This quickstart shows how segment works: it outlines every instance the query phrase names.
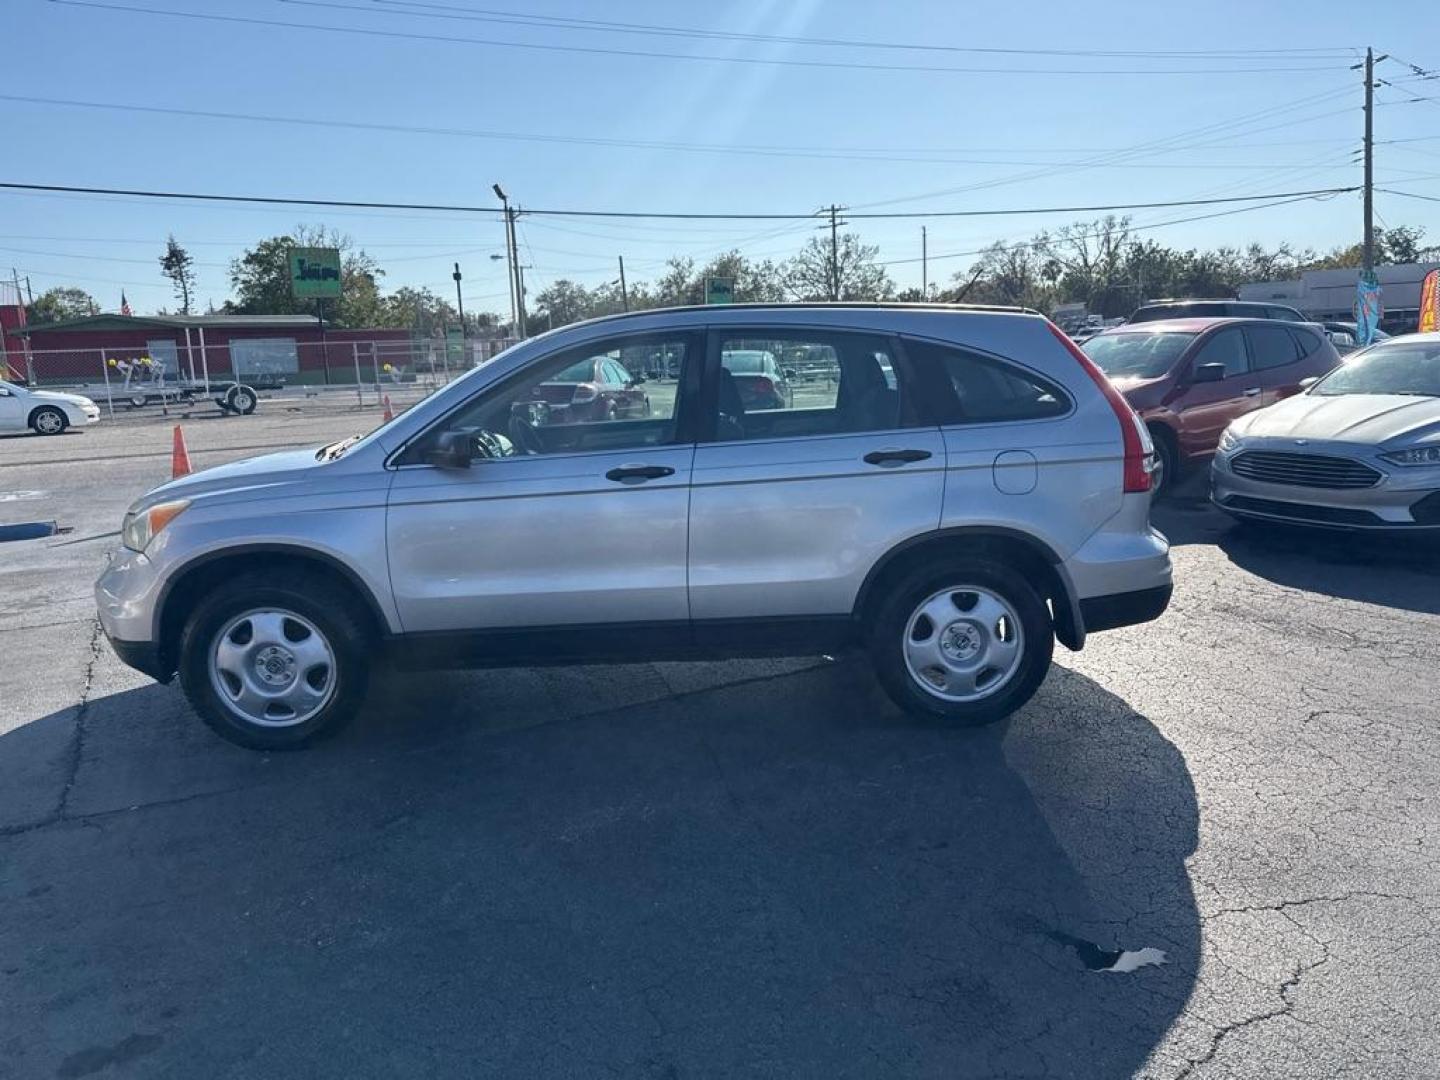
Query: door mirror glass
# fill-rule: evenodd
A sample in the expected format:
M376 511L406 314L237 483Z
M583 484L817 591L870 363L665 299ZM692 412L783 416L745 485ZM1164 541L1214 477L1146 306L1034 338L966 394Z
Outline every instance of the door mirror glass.
M442 432L425 455L426 462L442 468L467 469L471 467L473 456L473 436L468 432L452 430Z
M1218 362L1212 362L1198 365L1194 370L1193 382L1198 383L1210 383L1223 381L1227 375L1226 365Z

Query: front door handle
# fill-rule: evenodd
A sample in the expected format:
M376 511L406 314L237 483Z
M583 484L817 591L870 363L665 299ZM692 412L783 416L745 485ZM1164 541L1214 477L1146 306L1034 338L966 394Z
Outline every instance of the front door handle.
M1258 396L1261 392L1261 388L1257 387L1250 388L1246 388L1243 392L1243 396L1250 397Z
M932 455L930 451L915 449L883 448L866 454L863 459L866 463L874 465L897 465L903 463L911 463L929 459Z
M608 480L619 482L630 480L651 480L673 475L675 471L672 467L656 465L622 465L608 471L605 475Z

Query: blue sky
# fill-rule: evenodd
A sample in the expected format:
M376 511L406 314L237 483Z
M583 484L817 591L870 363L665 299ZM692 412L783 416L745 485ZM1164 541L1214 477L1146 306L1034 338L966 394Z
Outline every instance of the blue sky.
M1200 13L1161 3L962 4L953 0L740 0L708 5L629 0L599 6L570 0L93 0L96 6L5 0L2 96L5 113L4 181L490 206L497 179L521 207L805 213L831 201L858 209L964 210L1168 200L1358 184L1362 86L1346 55L1369 44L1427 69L1440 69L1439 21L1430 2L1280 4L1213 0ZM30 275L36 290L75 283L113 310L123 288L138 313L174 303L155 262L170 231L200 260L200 302L226 299L228 260L253 241L310 222L338 227L382 262L385 288L411 283L452 296L451 262L461 261L468 308L505 310L501 224L489 216L220 206L96 197L0 193L0 269ZM612 279L621 253L632 281L656 276L671 253L705 258L735 245L750 254L783 259L812 235L812 222L667 222L523 218L520 234L532 294L559 276L595 283ZM1440 79L1422 81L1398 61L1384 62L1377 114L1377 184L1440 197ZM1180 246L1261 241L1323 248L1359 240L1358 194L1156 228L1153 237ZM494 21L497 12L777 36L972 48L1120 52L1311 50L1255 57L986 54L670 36ZM967 252L1085 216L1067 215L929 221L932 282L971 265ZM856 221L883 261L918 258L920 221ZM62 106L58 100L447 131L437 134ZM1424 225L1440 241L1440 204L1380 194L1376 203L1381 223ZM745 152L549 141L556 138L751 148ZM1204 209L1135 211L1137 225L1203 214ZM276 26L159 15L153 10L270 21ZM653 53L633 56L523 48L524 44ZM890 266L901 285L919 283L914 261ZM732 57L743 62L698 62L680 54ZM530 140L478 137L476 131L531 136Z

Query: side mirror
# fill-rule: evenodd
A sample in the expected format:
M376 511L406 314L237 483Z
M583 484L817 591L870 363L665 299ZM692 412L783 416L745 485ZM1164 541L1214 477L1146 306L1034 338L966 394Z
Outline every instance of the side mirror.
M1310 376L1299 381L1299 389L1303 391L1307 390L1319 382L1320 376Z
M1193 373L1193 382L1197 384L1219 382L1225 380L1227 374L1225 365L1221 363L1207 363L1196 366Z
M442 468L467 469L471 467L473 456L473 447L470 434L462 431L448 431L441 434L433 447L425 453L425 462Z
M646 376L642 373L636 373L631 375L630 386L637 386L645 383L647 380Z
M786 367L788 368L783 369L783 375L788 380L792 380L797 378L797 373L795 369Z

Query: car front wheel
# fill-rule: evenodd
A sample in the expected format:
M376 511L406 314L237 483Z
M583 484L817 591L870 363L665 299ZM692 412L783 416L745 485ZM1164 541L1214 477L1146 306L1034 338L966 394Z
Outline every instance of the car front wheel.
M31 419L31 426L35 432L41 435L58 435L63 433L68 425L68 419L62 410L50 406L46 406L36 410Z
M210 592L191 614L181 636L179 666L182 686L193 707L208 726L227 740L252 749L275 750L298 748L333 733L354 717L363 700L369 667L364 615L350 597L321 579L304 574L245 574Z
M870 628L870 649L878 677L892 699L907 712L975 727L996 721L1022 707L1035 693L1048 671L1053 648L1053 627L1046 603L1022 575L1004 563L982 558L950 560L918 568L900 580L881 602Z

